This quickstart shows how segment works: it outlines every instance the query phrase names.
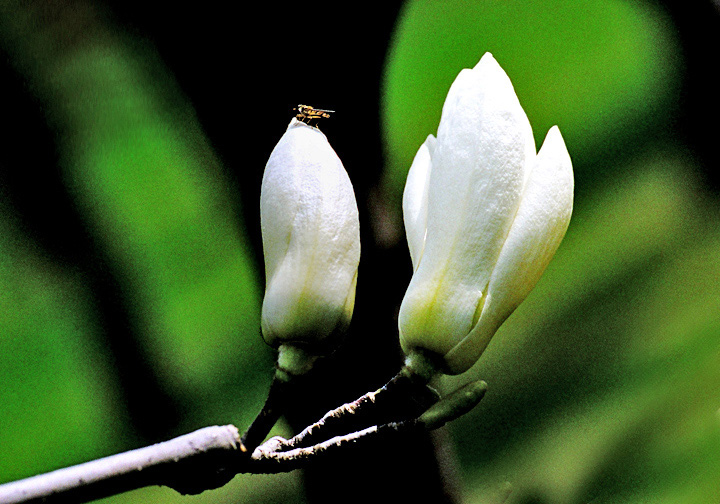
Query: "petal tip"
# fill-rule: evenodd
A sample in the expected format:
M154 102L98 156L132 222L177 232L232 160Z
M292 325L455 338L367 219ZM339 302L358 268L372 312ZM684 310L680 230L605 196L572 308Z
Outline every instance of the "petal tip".
M503 74L505 73L501 66L490 52L486 52L475 66L473 70L494 71L500 70Z
M561 140L562 139L562 135L558 126L557 125L553 125L548 131L546 137L554 136L558 136Z
M569 156L567 153L567 148L563 137L558 126L554 124L548 131L541 147L541 151L545 149L545 152L565 153Z
M478 63L478 65L482 63L483 64L488 64L492 62L498 63L497 62L491 52L485 52Z

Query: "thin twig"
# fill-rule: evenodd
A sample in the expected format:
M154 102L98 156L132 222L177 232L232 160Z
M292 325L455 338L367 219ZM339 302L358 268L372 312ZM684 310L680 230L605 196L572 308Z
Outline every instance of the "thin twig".
M424 425L416 420L409 420L401 422L390 422L386 424L370 426L364 429L341 436L337 436L312 446L296 448L284 451L280 448L287 448L286 440L279 438L273 438L256 449L253 455L253 468L255 473L271 473L288 472L303 467L308 461L313 460L320 456L326 456L359 442L381 441L383 437L395 435L424 427Z
M299 388L297 383L303 378L299 377L293 377L293 379L282 379L276 373L271 384L266 401L262 409L253 421L241 438L240 443L240 451L245 452L252 453L258 445L263 442L269 432L289 406L295 391Z
M346 424L347 415L356 415L362 411L367 411L369 406L374 405L379 395L392 389L407 378L401 372L382 387L374 391L369 392L351 402L342 405L328 412L318 421L308 426L295 436L278 446L279 451L286 451L297 447L310 445L317 442L316 439L321 436L328 438L327 432L331 431L335 426ZM347 425L345 425L345 432L347 432Z

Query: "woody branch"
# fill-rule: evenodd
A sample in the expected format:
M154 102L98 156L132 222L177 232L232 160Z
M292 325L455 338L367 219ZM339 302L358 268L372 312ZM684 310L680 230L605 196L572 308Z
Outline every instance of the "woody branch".
M252 453L243 451L238 429L232 425L206 427L185 435L160 443L10 483L0 485L0 502L7 504L42 502L86 502L153 485L168 486L183 494L195 494L223 486L239 473L279 473L301 468L319 457L330 456L338 451L351 449L359 443L380 442L388 437L416 430L437 428L468 411L482 399L486 386L484 382L472 382L439 401L435 393L424 383L418 383L404 370L381 388L333 410L292 438L273 437L254 449ZM357 428L357 418L367 414L372 418L384 401L391 402L392 392L407 394L425 407L423 412L414 416L397 412L399 420ZM351 430L336 434L349 425Z

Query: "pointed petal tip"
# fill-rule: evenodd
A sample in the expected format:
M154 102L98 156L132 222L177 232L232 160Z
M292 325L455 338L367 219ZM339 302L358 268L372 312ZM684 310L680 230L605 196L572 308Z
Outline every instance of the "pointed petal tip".
M296 117L292 117L288 125L288 129L295 127L298 127L302 125L307 125L301 121L299 121Z
M475 64L474 70L485 68L500 68L499 64L494 57L490 52L486 52L480 59L476 65Z
M486 52L472 70L464 70L460 72L470 72L473 76L472 82L477 86L481 86L481 88L500 96L506 96L513 101L517 101L517 97L515 93L513 85L508 74L491 53Z
M555 177L562 175L569 187L571 187L571 193L574 186L574 176L571 158L563 137L558 126L552 126L548 132L538 154L539 162L550 166L554 166Z
M554 125L549 130L541 147L541 151L558 153L562 153L569 157L569 154L563 137L558 126Z
M557 125L553 125L548 131L546 138L551 136L552 135L553 137L557 136L561 141L562 139L562 135L558 126Z
M497 62L491 52L488 51L484 53L479 62L479 63L484 61L487 63L493 61Z
M429 134L426 139L423 145L428 149L431 156L435 148L436 142L436 138L433 134Z

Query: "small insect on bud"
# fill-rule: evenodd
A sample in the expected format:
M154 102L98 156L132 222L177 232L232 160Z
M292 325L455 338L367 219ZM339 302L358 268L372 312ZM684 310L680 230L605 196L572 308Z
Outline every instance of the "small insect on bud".
M297 111L296 118L301 121L308 125L312 126L311 121L317 121L322 118L326 119L330 118L330 114L336 112L332 110L317 109L311 106L299 104L296 108L292 109Z

